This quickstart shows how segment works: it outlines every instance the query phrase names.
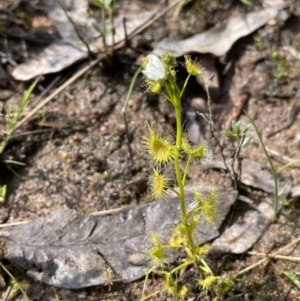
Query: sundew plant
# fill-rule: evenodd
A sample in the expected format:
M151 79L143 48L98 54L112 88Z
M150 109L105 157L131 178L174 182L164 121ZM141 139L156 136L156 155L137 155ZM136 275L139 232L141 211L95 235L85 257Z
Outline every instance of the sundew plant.
M150 125L144 143L149 157L153 165L153 171L150 180L150 189L153 199L164 199L168 189L172 190L178 197L180 201L181 217L180 222L175 226L173 234L170 238L168 245L164 245L155 233L150 233L149 238L151 245L149 253L150 260L149 269L145 282L146 284L149 273L153 271L157 271L165 277L164 289L167 294L175 296L177 301L188 293L187 286L181 285L176 280L178 273L181 269L190 265L197 266L202 275L197 284L206 290L212 289L219 282L219 277L213 275L212 271L203 259L203 250L194 231L202 222L204 227L214 222L218 216L218 194L216 189L205 191L199 188L193 188L193 203L187 204L185 198L185 190L187 175L191 161L197 160L200 164L212 156L212 146L207 140L202 140L199 145L192 145L189 141L187 134L182 130L182 120L181 99L191 76L199 75L204 77L204 70L198 63L186 55L184 66L189 73L181 90L176 82L176 73L174 69L176 62L175 57L168 52L160 58L152 54L147 56L143 62L143 73L148 91L154 94L159 94L172 104L175 111L176 121L176 136L173 140L159 134ZM183 249L186 254L180 265L172 270L168 269L165 251L169 249ZM171 187L165 170L167 165L173 164L176 176L177 186ZM185 160L186 166L181 170L181 160Z

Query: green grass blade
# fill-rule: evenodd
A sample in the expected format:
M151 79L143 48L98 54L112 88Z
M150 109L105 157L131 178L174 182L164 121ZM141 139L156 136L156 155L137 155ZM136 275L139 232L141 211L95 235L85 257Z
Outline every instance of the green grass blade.
M20 117L23 112L29 101L29 98L33 91L39 79L38 77L32 84L28 90L23 97L21 101L20 106L16 114L15 115L6 127L7 129L4 140L2 142L0 150L0 154L3 153L3 152L9 141L11 136L15 129L16 125L19 120Z
M26 166L26 164L25 163L13 160L4 160L2 161L6 164L12 164L20 166Z
M295 159L297 160L294 160L281 167L276 171L279 172L280 172L289 167L295 164L296 164L300 163L300 159Z
M21 292L22 292L23 295L25 300L27 301L31 301L30 300L27 295L23 288L22 287L12 274L7 270L9 269L5 269L7 268L0 262L0 266L9 276L16 284Z
M267 151L261 136L260 132L251 116L245 111L244 111L250 122L253 126L255 130L260 143L267 158L268 162L270 166L271 171L274 183L274 213L273 220L271 221L275 222L277 218L278 204L278 188L277 175L272 161Z
M300 282L294 275L287 271L283 271L282 273L290 279L295 285L295 287L296 285L299 290L300 288Z
M133 91L135 84L139 74L140 74L142 70L142 66L140 66L136 71L130 85L126 98L124 106L122 110L124 121L127 137L128 148L129 150L131 160L133 157L129 139L129 130L127 118L127 107Z

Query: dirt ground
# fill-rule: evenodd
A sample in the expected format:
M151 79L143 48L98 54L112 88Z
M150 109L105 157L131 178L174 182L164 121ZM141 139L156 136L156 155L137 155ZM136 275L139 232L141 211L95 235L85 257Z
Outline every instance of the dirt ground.
M141 141L147 127L146 121L162 133L172 134L175 129L175 118L172 108L163 98L145 93L143 79L139 77L126 111L130 136L127 136L122 112L128 89L141 57L151 50L163 38L185 38L227 21L230 15L262 9L262 1L250 1L249 7L241 1L214 1L199 0L191 3L184 8L177 21L172 21L172 11L156 21L139 36L148 42L137 48L123 48L116 53L114 64L99 63L65 89L16 132L0 159L0 184L7 184L8 189L5 202L0 205L0 223L21 221L47 215L57 209L70 208L87 213L149 202L148 180L152 167L147 158ZM297 0L286 0L285 9L290 15L286 21L270 22L253 33L238 40L226 55L216 58L214 63L219 81L219 92L212 105L215 132L221 140L222 128L232 113L232 106L244 92L250 95L246 109L254 119L277 168L287 163L286 158L298 159L300 146L299 116L293 113L299 111L300 97L295 95L299 89L300 61L291 49L300 50L300 9ZM281 271L288 271L299 278L299 263L277 259L268 262L237 278L224 300L300 300L299 289ZM93 287L77 290L58 289L33 281L4 261L3 263L19 281L25 279L30 282L26 292L31 300L91 301L96 300L140 300L143 282L113 285L110 291L107 287ZM0 51L7 54L18 63L26 60L21 45L24 40L5 32L8 26L20 27L24 30L30 30L29 21L36 15L46 14L42 1L31 1L29 6L22 2L15 6L0 10L0 14L3 31L0 35ZM253 247L252 251L270 253L300 237L299 215L300 211L299 200L295 199L281 209L278 221L270 226L263 236ZM8 75L8 81L0 84L0 129L3 133L6 116L11 106L17 106L30 83L16 81L10 75L13 68L7 61L2 65ZM217 189L232 190L231 181L222 172L208 169L204 170L195 163L189 173L188 185L217 185ZM183 119L188 118L188 113L198 111L207 112L206 94L202 86L192 79L183 98ZM228 255L223 260L219 272L238 271L260 260L258 256L245 254L240 256ZM267 166L267 161L253 128L248 132L252 139L241 155ZM120 10L133 6L136 10L152 9L160 5L159 1L133 1L117 1ZM45 75L40 81L25 115L39 102L39 95L58 74ZM192 274L184 280L189 283L190 291L187 300L210 300L211 296L195 287ZM299 163L283 171L281 176L292 179L293 186L300 185ZM80 68L87 61L77 63L61 72L57 87ZM189 129L196 124L204 137L210 138L208 126L198 114ZM152 277L148 283L147 294L162 288L159 277ZM8 159L24 162L27 166L14 168L13 173L3 161ZM35 42L26 40L28 57L33 56L39 46ZM3 272L4 281L0 285L2 300L10 284L8 276ZM173 300L161 293L148 300ZM288 255L296 257L300 255L300 247L296 246ZM178 81L186 75L178 64ZM214 158L221 160L220 151L217 146L214 151ZM240 118L242 125L250 123L243 113ZM287 125L291 119L290 126L269 137L271 133ZM238 201L233 210L238 210L245 203ZM20 295L6 300L25 300ZM242 187L240 193L247 191L247 187ZM127 141L133 153L131 158Z

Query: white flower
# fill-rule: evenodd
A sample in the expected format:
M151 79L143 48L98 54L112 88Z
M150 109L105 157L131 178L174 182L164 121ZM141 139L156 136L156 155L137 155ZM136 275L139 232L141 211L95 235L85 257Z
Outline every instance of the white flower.
M160 80L165 79L166 75L166 70L163 63L162 62L158 56L151 54L147 56L147 63L143 71L142 71L146 78L153 81L157 81Z

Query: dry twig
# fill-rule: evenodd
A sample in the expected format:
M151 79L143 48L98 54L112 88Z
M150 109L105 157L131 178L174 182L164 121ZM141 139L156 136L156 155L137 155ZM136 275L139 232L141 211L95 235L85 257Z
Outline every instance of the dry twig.
M263 256L266 257L262 259L253 264L246 268L240 271L237 275L240 275L245 273L251 270L260 265L268 263L271 259L283 259L293 261L299 261L300 263L300 258L298 257L287 256L283 255L279 255L279 254L297 244L300 242L300 236L299 238L293 241L289 244L282 248L281 248L275 252L271 253L272 254L267 254L252 252L248 252L248 254L253 255Z

